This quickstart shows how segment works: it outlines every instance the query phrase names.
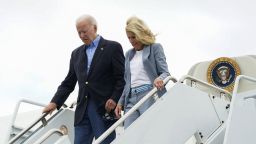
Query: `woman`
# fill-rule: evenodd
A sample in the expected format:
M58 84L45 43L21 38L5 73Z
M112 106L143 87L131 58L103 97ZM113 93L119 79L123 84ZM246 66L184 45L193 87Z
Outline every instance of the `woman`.
M155 36L147 26L142 20L136 17L132 17L127 20L126 31L127 36L133 48L127 51L126 55L125 64L125 78L126 84L122 95L115 110L115 113L118 118L120 118L120 114L123 107L125 113L127 112L153 88L153 86L157 87L158 91L158 95L160 96L166 92L163 84L163 80L170 75L168 69L164 52L162 47L160 43L155 43ZM124 121L124 127L126 128L134 121L154 103L154 100L151 96L146 102L141 105L142 106Z

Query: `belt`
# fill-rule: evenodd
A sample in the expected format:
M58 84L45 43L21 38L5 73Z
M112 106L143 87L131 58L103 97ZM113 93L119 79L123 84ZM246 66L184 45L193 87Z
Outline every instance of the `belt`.
M131 92L130 90L131 94L131 95L138 94L149 90L153 88L154 87L150 84L144 84L146 85L142 85L137 87L131 88Z

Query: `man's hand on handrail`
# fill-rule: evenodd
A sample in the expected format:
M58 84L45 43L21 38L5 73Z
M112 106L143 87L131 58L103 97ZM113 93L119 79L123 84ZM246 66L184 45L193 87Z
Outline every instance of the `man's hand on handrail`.
M57 107L57 105L56 104L51 102L52 103L50 103L44 108L42 113L47 113L51 114Z

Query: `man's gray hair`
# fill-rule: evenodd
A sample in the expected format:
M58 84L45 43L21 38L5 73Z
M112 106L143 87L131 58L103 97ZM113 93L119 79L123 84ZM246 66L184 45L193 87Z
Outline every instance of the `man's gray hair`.
M93 25L97 27L97 21L96 20L93 16L86 14L82 15L76 20L76 25L81 22L84 21L86 21Z

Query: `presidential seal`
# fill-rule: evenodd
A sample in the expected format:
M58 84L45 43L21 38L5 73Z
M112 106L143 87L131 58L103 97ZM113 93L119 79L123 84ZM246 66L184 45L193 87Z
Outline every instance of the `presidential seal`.
M240 75L240 69L238 65L233 59L226 57L220 57L212 62L208 68L207 73L207 78L208 82L216 86L227 90L230 92L234 91L233 90L235 78L239 75Z

